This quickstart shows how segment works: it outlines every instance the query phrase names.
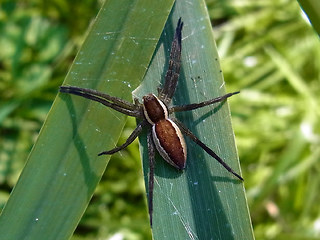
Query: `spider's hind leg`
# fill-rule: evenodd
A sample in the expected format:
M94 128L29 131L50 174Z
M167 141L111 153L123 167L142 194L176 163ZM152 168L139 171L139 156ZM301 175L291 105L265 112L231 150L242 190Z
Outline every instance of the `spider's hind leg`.
M155 147L152 139L152 135L150 131L149 134L147 136L148 149L149 167L149 171L148 190L148 205L149 213L150 225L152 228L152 224L153 206L153 198L154 180L154 174L155 156Z
M238 174L225 162L211 149L201 141L186 127L179 121L176 119L172 119L178 126L185 135L186 135L194 142L198 145L204 150L211 156L217 160L223 167L235 176L242 181L245 180Z

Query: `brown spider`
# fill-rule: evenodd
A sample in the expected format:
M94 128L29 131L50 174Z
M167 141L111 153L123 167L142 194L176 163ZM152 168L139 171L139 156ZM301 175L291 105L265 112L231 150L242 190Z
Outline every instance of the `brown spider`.
M149 173L149 180L148 191L149 189L148 203L150 222L152 227L153 196L154 174L154 163L155 147L163 159L176 168L181 170L185 168L187 153L185 141L181 131L202 148L210 155L214 158L225 168L239 179L244 180L241 176L236 173L212 150L202 142L188 129L179 121L174 118L169 118L170 113L192 110L226 100L229 97L240 92L230 93L204 102L178 106L169 106L177 85L181 63L181 40L183 24L180 18L177 24L175 35L172 43L170 55L169 66L165 78L165 83L163 88L158 88L158 97L153 94L149 94L143 97L143 101L142 105L136 98L134 104L118 98L93 90L70 86L61 86L60 91L64 93L68 93L84 97L94 101L100 102L104 105L124 114L138 118L142 120L128 138L124 144L111 150L99 153L98 155L109 155L117 152L123 149L133 142L143 129L147 125L153 129L149 132L147 136L149 163L150 170Z

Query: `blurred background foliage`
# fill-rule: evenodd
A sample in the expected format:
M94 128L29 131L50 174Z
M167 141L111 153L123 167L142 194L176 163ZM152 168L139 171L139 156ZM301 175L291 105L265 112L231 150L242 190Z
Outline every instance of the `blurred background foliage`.
M223 71L228 91L241 90L241 94L229 100L233 123L256 239L320 239L320 213L319 209L320 195L320 150L319 146L320 138L320 107L320 54L319 39L295 0L252 1L244 0L207 0L207 4L213 24ZM61 84L76 53L84 38L89 25L96 15L102 3L98 1L26 0L8 1L1 1L0 10L0 205L2 209L16 182L58 89ZM145 194L138 145L135 141L126 150L114 155L96 192L72 239L150 239L145 199ZM123 143L135 126L135 119L129 118L119 144Z

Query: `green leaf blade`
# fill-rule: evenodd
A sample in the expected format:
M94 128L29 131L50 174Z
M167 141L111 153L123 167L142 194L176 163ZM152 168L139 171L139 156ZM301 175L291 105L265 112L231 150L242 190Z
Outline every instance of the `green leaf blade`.
M153 232L153 239L254 239L247 203L242 182L237 179L197 145L186 137L188 151L187 166L184 171L178 171L165 162L158 154L156 158L154 190ZM149 92L156 92L157 86L163 82L168 63L170 46L177 21L181 16L184 23L182 46L182 67L177 90L173 99L173 105L180 105L204 101L225 94L225 84L222 76L210 23L204 4L200 4L196 1L189 1L187 5L182 1L177 1L174 10L169 19L158 45L157 51L149 68L145 79L142 85L135 93L139 98ZM240 173L238 158L230 118L230 113L226 102L224 103L175 115L181 121L202 141L212 149L238 173ZM146 185L147 189L149 166L145 135L140 138Z
M308 17L310 22L315 30L318 34L319 37L320 31L320 5L319 1L315 0L300 0L298 1L301 7Z
M0 217L0 239L67 239L71 236L88 204L93 192L101 177L110 157L97 157L98 152L114 147L125 122L125 116L85 99L60 93L53 105L25 167L15 188ZM161 1L161 7L158 3L141 0L133 1L125 0L110 0L105 3L100 12L75 60L65 80L64 84L96 89L124 99L131 100L131 92L142 80L173 3L172 0ZM149 11L157 12L159 18L155 19L150 16Z

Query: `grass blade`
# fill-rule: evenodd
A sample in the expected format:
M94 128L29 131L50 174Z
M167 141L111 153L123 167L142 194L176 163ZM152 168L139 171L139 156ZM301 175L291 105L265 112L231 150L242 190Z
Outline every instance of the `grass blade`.
M187 139L188 150L187 169L182 172L171 167L158 156L156 160L154 198L153 227L153 239L254 239L243 185L212 158L206 154L203 150ZM160 39L157 50L142 86L134 93L140 97L149 92L155 92L158 85L163 81L168 63L170 45L178 18L182 17L184 24L182 46L182 68L177 91L173 100L174 105L198 102L225 94L224 82L222 76L209 18L203 2L189 0L187 5L184 1L176 1L173 13L170 16L164 31ZM193 111L177 114L178 118L232 167L236 172L240 173L238 160L227 103ZM145 136L141 136L140 140L146 183L148 174L148 157Z
M97 154L103 150L113 148L116 143L125 120L124 116L97 104L74 96L60 94L54 103L26 165L14 190L2 213L0 220L0 238L8 240L13 239L68 239L72 234L80 219L107 164L109 157L98 157ZM131 91L139 84L145 73L173 3L173 0L166 0L159 3L146 0L109 0L104 4L69 72L66 79L65 84L91 88L106 92L112 95L131 100ZM157 17L150 15L150 12L157 12Z
M312 25L318 34L319 36L320 32L320 5L319 1L315 0L300 0L298 1L302 9L304 10L308 17Z

